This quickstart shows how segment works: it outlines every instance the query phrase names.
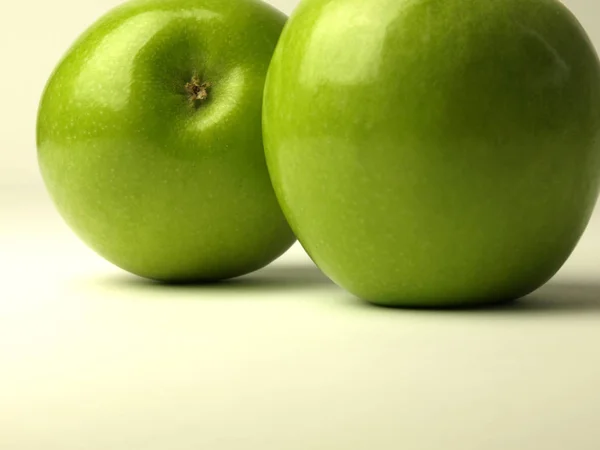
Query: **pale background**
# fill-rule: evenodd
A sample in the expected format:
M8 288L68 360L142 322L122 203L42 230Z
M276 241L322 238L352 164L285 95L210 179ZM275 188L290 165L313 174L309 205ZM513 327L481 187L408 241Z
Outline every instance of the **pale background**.
M35 0L16 2L1 0L0 11L0 450L246 450L495 449L596 450L600 448L600 219L598 212L576 251L559 275L539 292L513 306L490 310L442 312L384 310L364 305L329 282L312 265L298 246L269 268L233 284L207 288L172 288L151 286L112 267L83 246L62 223L45 194L36 166L34 129L37 104L47 76L74 38L118 0ZM600 49L600 4L595 0L568 0L569 4ZM273 0L273 4L289 14L297 1Z

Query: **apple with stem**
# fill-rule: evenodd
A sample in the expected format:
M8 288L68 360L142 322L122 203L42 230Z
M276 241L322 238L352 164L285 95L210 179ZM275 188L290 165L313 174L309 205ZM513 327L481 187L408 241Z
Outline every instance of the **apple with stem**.
M38 160L50 196L67 223L92 249L121 268L143 277L170 282L211 281L235 277L259 269L285 252L295 240L277 202L266 168L261 127L262 94L269 63L287 16L259 0L138 0L128 2L105 15L77 40L52 74L41 100L37 129Z

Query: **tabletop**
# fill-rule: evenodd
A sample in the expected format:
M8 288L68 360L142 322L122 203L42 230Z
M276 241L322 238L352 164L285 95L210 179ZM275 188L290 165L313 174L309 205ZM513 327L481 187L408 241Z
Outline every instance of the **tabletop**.
M1 195L3 218L0 224L0 268L3 275L0 290L0 448L14 450L114 450L261 449L265 450L408 449L599 449L600 380L600 216L597 212L575 252L559 274L541 290L513 304L485 309L439 311L388 309L367 305L334 285L316 268L298 245L269 267L243 278L211 286L164 286L131 276L108 264L78 241L63 223L45 195L26 191Z

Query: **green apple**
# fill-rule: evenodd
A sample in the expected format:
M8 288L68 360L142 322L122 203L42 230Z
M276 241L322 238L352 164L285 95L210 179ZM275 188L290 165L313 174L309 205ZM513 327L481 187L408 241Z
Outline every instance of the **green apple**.
M268 66L287 16L259 0L138 0L124 4L100 19L73 45L52 75L41 101L37 130L38 158L43 178L56 206L68 224L91 248L119 267L143 277L172 282L220 280L241 275L263 267L287 250L295 239L281 211L269 179L263 149L261 118L263 89Z
M600 168L600 63L584 30L569 10L556 0L304 0L286 25L272 61L265 90L263 123L267 161L276 192L293 230L309 254L326 274L352 293L374 303L393 306L441 306L482 304L522 297L549 281L569 256L586 227L598 195Z

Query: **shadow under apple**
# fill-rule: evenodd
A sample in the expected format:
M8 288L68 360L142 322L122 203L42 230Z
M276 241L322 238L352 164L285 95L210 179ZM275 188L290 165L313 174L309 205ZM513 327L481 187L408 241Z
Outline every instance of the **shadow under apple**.
M234 292L271 293L299 292L306 291L307 295L324 292L340 294L347 297L348 301L339 303L368 310L386 310L399 313L409 310L413 311L455 313L493 313L497 314L558 313L576 313L600 311L600 280L587 279L571 280L556 278L526 297L513 301L484 306L437 308L396 308L375 305L345 293L314 265L305 262L273 264L251 274L229 280L207 283L167 284L126 274L115 275L102 279L96 279L95 283L105 287L127 290L161 292L196 292L200 293L215 292Z
M275 291L292 291L334 289L339 289L334 283L315 266L305 263L284 263L280 264L273 264L255 272L244 276L222 281L198 283L166 283L142 278L124 273L116 276L111 276L98 281L103 287L159 291L196 291L200 292L229 291L261 291L267 293Z
M377 305L355 299L354 304L363 308L391 310L399 312L409 310L413 311L455 313L495 313L499 315L505 314L550 313L579 313L595 311L600 311L600 280L583 279L574 280L554 279L536 291L522 298L514 300L485 305L467 306L433 307L407 307L401 308Z

